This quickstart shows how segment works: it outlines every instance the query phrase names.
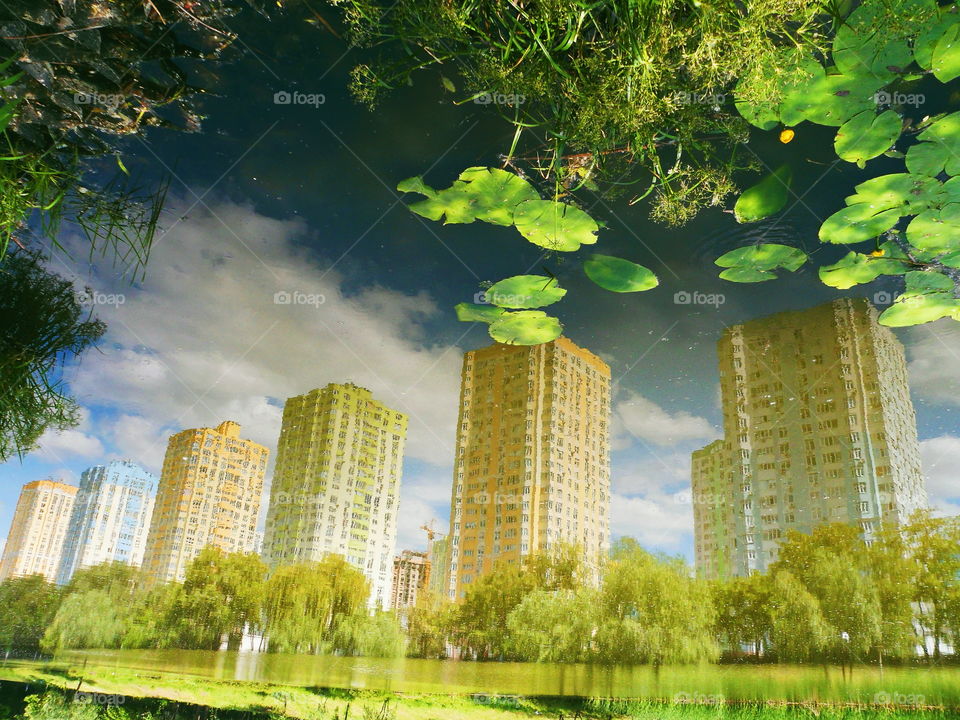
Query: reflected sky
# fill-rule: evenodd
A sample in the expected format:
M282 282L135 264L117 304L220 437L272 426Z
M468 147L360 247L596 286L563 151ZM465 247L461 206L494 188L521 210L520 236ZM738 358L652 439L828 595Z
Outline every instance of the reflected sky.
M244 16L233 23L248 51L224 68L202 68L218 91L203 98L204 132L190 136L160 130L127 144L126 166L150 179L165 171L173 176L164 234L154 247L145 280L132 287L106 262L85 263L82 251L54 259L53 268L104 294L123 294L123 303L97 306L109 329L100 352L90 352L67 376L85 411L78 429L46 438L43 450L0 467L0 533L8 528L21 483L52 475L76 483L83 468L116 457L130 458L159 472L167 436L185 427L212 426L227 418L241 422L244 435L275 449L283 399L331 382L354 381L412 417L401 499L399 549L426 546L420 525L436 517L438 529L447 525L461 352L490 343L483 325L457 323L451 307L481 290L479 283L546 268L570 291L557 308L569 337L610 363L614 380L613 535L634 535L649 548L692 557L692 512L689 502L689 453L721 435L715 343L726 326L783 310L810 307L835 297L864 295L883 305L898 288L888 277L851 291L835 291L820 284L813 264L775 282L746 286L718 280L713 260L725 251L760 239L803 246L820 265L837 259L846 249L818 248L817 227L867 173L893 172L898 162L880 157L865 171L835 160L832 129L803 125L790 145L763 138L750 145L764 165L792 164L796 194L785 214L746 228L720 209L709 210L680 230L650 223L647 205L597 198L589 212L608 223L595 249L648 265L660 276L662 286L648 293L618 296L591 285L575 262L546 259L509 229L480 224L443 226L410 214L394 189L398 180L421 173L434 186L444 187L469 165L497 165L497 156L508 149L513 130L486 105L456 105L433 74L388 96L374 112L354 104L347 92L348 72L358 58L340 40L289 18L270 23ZM960 324L948 320L896 333L906 345L930 497L945 512L960 512L953 468L960 467ZM283 91L324 95L322 105L275 105L274 94ZM275 303L276 292L301 292L315 300L300 305ZM715 296L713 304L682 302L694 296Z

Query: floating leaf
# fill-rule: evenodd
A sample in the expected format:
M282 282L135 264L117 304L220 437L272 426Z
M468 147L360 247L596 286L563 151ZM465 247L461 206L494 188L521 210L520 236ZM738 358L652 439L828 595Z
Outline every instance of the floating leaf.
M944 199L943 185L933 178L921 175L908 173L897 173L874 177L855 186L855 194L845 199L848 205L863 203L869 206L875 214L889 209L899 209L901 215L915 214L927 208L940 204Z
M513 345L536 345L553 341L562 334L562 326L558 319L547 315L543 311L531 310L523 310L514 312L506 312L489 326L489 334L497 342Z
M946 160L942 147L932 142L920 142L910 147L907 152L905 161L908 170L913 173L934 177L943 172Z
M935 321L944 317L951 317L960 321L960 301L953 296L954 284L950 277L934 272L913 271L906 273L906 289L878 319L881 324L895 327L915 325Z
M948 82L960 76L960 25L954 24L945 31L936 44L932 56L931 68L935 77L943 83Z
M819 232L820 241L836 244L849 244L861 242L874 238L894 227L900 219L900 213L898 209L891 209L874 214L871 206L866 203L861 203L843 208L826 219L821 226Z
M902 129L902 120L894 111L888 110L877 116L873 110L867 110L854 116L840 127L835 138L835 148L839 157L852 163L860 163L881 155L891 147L899 137Z
M583 244L592 244L596 242L597 222L586 213L578 208L559 202L537 199L524 202L517 206L514 215L514 221L521 234L531 242L539 246L557 251L575 251Z
M795 48L784 48L771 55L761 57L759 62L749 73L742 76L735 90L736 97L735 106L738 111L747 121L763 130L771 130L781 122L782 102L768 102L751 103L746 98L753 94L763 96L767 95L771 75L782 78L782 88L783 98L791 97L793 93L824 73L822 66L806 53ZM793 124L804 119L800 117L788 122L784 120L785 124Z
M501 308L493 305L489 305L470 303L459 303L454 307L459 321L470 322L493 322L506 312Z
M935 148L931 153L938 153L941 160L939 164L941 170L945 170L951 176L960 175L960 112L954 112L939 118L933 122L917 136L921 144L926 143L934 144Z
M793 272L806 263L807 255L802 250L785 245L771 243L740 248L727 252L715 261L718 266L729 268L719 274L722 279L738 282L755 282L773 279L777 276L771 271L780 268Z
M881 275L896 275L903 274L907 266L900 260L873 257L852 251L835 264L821 267L818 272L821 280L825 285L844 290L858 284L869 283Z
M529 183L516 175L496 168L475 167L464 170L450 188L436 190L426 185L419 176L399 182L397 189L402 192L414 192L426 195L427 199L408 205L410 210L422 216L435 221L445 216L445 223L470 223L476 220L507 226L514 224L514 211L517 205L526 201L539 199L539 195Z
M886 83L896 75L890 68L903 68L911 63L912 54L905 37L891 37L883 31L892 25L883 3L865 2L852 13L838 29L834 39L832 59L840 71L849 75L874 77Z
M746 223L759 221L781 210L785 206L792 177L792 173L788 165L783 165L741 194L734 206L734 214L737 222Z
M556 302L563 298L567 291L559 286L555 278L537 275L518 275L499 281L484 292L485 301L504 308L534 308L546 306Z
M798 117L821 125L838 127L856 114L875 107L874 93L883 85L882 81L869 77L850 76L841 74L832 74L817 78L804 89L791 94L789 103L784 100L784 109L789 106ZM795 124L800 120L788 121L788 116L785 111L782 115L785 124Z
M918 65L927 70L932 70L934 49L947 30L955 25L958 21L958 16L951 13L943 13L939 20L922 31L917 37L914 43L913 55Z
M655 287L659 284L659 280L651 270L643 266L624 259L600 254L596 254L584 262L583 268L586 274L594 283L607 290L615 292L632 292L645 291Z
M929 209L917 215L909 224L906 231L907 238L911 245L922 250L939 252L960 250L960 204L951 203L940 209Z

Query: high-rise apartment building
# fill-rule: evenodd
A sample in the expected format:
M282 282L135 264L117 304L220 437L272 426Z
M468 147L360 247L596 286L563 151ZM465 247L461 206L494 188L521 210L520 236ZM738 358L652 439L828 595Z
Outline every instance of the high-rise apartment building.
M370 606L389 607L403 457L408 418L373 398L369 390L349 384L330 384L287 400L284 409L265 531L263 556L270 566L321 560L326 554L339 554L365 574L371 586Z
M144 554L143 568L155 582L183 581L187 566L205 546L215 546L226 552L253 552L256 541L256 532L268 455L268 449L250 440L240 438L240 424L226 420L215 428L201 428L185 430L170 437L161 473L156 501Z
M415 606L420 593L429 584L431 573L431 565L427 553L405 550L399 555L394 558L390 609L398 610Z
M36 574L42 575L50 582L55 582L62 555L63 546L78 487L52 480L40 480L24 484L20 494L0 562L0 582L6 579Z
M877 324L877 311L864 299L842 299L803 311L782 313L729 328L718 343L725 437L693 454L692 478L695 527L695 552L698 571L708 578L764 572L775 561L780 540L791 528L808 534L820 523L843 522L857 525L868 543L882 524L900 524L927 502L921 470L915 416L910 397L903 346L889 329Z
M57 579L58 584L67 584L76 570L106 562L120 562L135 566L141 565L154 506L157 484L155 476L131 461L114 461L89 468L82 473L67 532Z
M609 445L610 396L610 368L593 354L563 337L538 346L494 345L464 354L449 536L450 563L447 593L452 600L461 599L475 580L492 569L495 562L518 563L528 554L546 551L558 544L575 544L582 549L586 563L596 574L600 560L609 548L610 472Z
M429 551L431 571L428 583L428 588L430 592L442 597L447 597L449 590L449 582L450 576L449 571L450 555L448 538L444 537L432 541Z

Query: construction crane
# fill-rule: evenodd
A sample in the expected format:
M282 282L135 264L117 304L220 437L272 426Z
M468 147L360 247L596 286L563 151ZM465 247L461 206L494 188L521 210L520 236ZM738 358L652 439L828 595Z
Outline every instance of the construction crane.
M433 541L438 534L442 534L435 530L434 527L435 520L431 519L429 523L421 526L420 529L426 532L427 536L427 554L430 558L432 551Z

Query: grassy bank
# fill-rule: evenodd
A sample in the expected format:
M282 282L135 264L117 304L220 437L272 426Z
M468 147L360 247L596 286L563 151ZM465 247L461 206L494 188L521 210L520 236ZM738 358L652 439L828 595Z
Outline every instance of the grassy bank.
M690 698L690 702L669 704L631 699L523 698L504 696L436 695L294 687L262 683L223 681L176 673L94 667L84 668L61 667L27 662L9 662L0 666L0 680L28 685L31 693L51 691L60 695L68 712L74 691L112 697L128 717L185 718L269 720L286 717L308 720L514 720L536 718L560 720L608 720L630 718L641 720L811 720L925 720L960 717L956 709L924 707L887 708L830 704L745 703L733 704L713 702L710 696ZM102 717L111 717L105 704ZM68 714L57 720L73 720ZM11 718L17 713L8 711Z

